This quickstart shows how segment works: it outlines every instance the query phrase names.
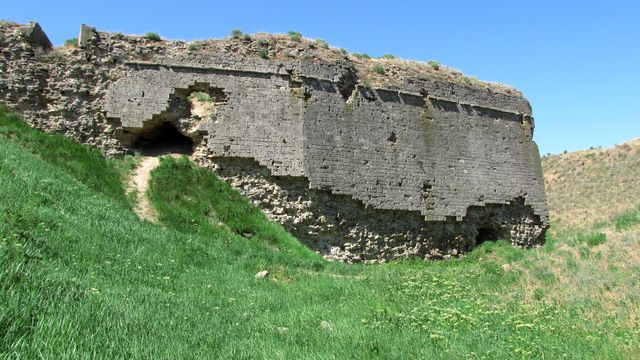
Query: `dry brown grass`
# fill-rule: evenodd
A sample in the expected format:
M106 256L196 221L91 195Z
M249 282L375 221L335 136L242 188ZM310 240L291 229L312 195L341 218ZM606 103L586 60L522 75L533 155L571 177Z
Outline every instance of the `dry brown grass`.
M632 328L637 325L640 318L640 309L637 305L640 298L640 290L637 285L639 279L637 271L640 265L640 229L636 228L632 230L623 232L607 230L608 235L605 243L595 246L582 243L565 243L566 239L572 239L573 234L556 234L564 239L552 252L537 248L535 256L528 263L536 265L530 267L526 262L521 269L525 274L527 293L532 294L535 289L545 289L545 300L560 303L581 305L586 308L596 307L606 310L599 315L607 314L613 316ZM584 315L596 316L594 311L585 311ZM545 273L554 275L547 277L540 275Z
M480 80L474 77L465 76L461 71L441 65L437 70L435 69L425 61L407 60L396 58L376 58L366 59L349 56L350 60L355 63L359 74L362 78L367 80L370 85L377 88L401 86L403 79L411 77L434 79L463 84L468 87L480 89L490 89L494 92L507 94L515 96L523 96L520 91L510 86L499 83L488 82ZM372 70L376 64L384 68L384 74L377 73Z
M582 315L605 321L604 315L611 316L632 329L638 326L640 317L640 290L638 286L640 279L640 226L636 225L625 231L617 231L612 221L617 215L632 209L640 204L640 138L608 149L595 149L545 157L543 163L546 190L551 216L552 228L548 234L547 246L536 250L533 257L514 267L524 273L526 292L532 297L535 289L544 289L545 301L567 304L581 310ZM594 245L584 241L584 234L599 232L605 234L607 239L602 244Z
M262 53L265 61L293 61L297 60L316 61L339 61L348 60L354 63L359 75L361 84L380 88L395 87L401 85L404 80L409 77L442 80L461 84L467 87L518 96L523 96L518 90L503 84L482 81L472 77L465 76L459 71L442 65L436 70L425 61L404 60L397 58L357 58L353 53L344 55L343 49L326 45L316 39L310 39L303 36L299 41L295 41L287 34L256 33L243 36L220 39L199 40L190 42L165 40L161 41L152 41L139 36L120 38L120 41L151 46L157 53L161 48L171 49L171 52L212 53L223 53L252 58L260 58ZM384 67L384 74L379 74L371 69L376 65ZM114 34L103 33L105 38L117 39Z
M579 227L587 228L599 222L611 220L615 216L632 208L640 203L640 139L636 139L609 149L595 149L545 157L542 162L544 173L547 198L551 212L551 222L556 228Z

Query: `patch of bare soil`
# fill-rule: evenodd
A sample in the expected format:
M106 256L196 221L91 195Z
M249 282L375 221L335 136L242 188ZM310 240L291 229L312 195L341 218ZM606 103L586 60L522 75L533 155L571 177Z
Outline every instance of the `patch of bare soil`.
M149 156L147 157L143 157L139 165L135 170L129 181L129 190L136 192L137 205L134 210L140 219L155 223L157 218L157 213L150 203L148 198L146 195L148 188L150 174L159 164L159 157L153 157Z

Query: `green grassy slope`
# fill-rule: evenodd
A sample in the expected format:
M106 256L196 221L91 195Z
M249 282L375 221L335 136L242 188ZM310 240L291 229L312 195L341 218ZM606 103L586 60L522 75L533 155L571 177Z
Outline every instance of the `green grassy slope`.
M131 166L131 160L106 161L90 150L56 136L36 132L3 113L0 117L0 357L43 358L355 358L634 358L640 346L638 325L639 239L635 225L621 233L612 226L598 230L606 233L604 240L580 233L558 233L540 250L515 249L502 242L488 242L462 260L430 262L404 261L372 266L329 263L300 245L278 225L270 222L243 197L207 170L195 168L185 159L162 158L160 167L152 173L149 196L159 213L160 226L140 221L130 209L122 176ZM78 164L73 166L48 155L38 144L64 142ZM611 269L604 274L597 267L606 258ZM253 275L260 270L269 270L270 276L260 280ZM635 253L635 261L622 257L623 251ZM39 141L23 141L31 136Z

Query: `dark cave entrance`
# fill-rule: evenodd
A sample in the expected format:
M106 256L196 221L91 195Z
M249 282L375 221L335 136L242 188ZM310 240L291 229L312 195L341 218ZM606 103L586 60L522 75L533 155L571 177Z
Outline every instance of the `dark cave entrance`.
M157 156L165 154L173 153L191 155L193 151L194 143L190 138L184 135L170 122L163 122L159 124L145 129L136 137L132 147L139 151L143 156Z
M475 240L475 246L479 246L486 241L495 241L502 238L501 232L497 229L489 226L490 227L481 227L477 229L477 234Z

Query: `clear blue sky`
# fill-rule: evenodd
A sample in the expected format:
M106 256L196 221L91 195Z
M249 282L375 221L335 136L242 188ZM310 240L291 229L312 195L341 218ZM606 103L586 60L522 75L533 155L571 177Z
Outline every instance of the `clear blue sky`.
M61 44L65 39L76 37L81 23L86 23L102 30L136 34L154 31L167 38L188 40L223 37L236 27L246 32L283 32L295 30L310 38L323 38L332 45L376 56L391 53L406 59L427 60L433 59L483 80L500 82L520 88L531 103L537 127L534 136L543 154L584 149L594 146L608 147L640 135L640 1L521 1L515 0L493 1L350 1L346 0L290 1L158 1L13 1L7 0L2 6L0 18L19 22L38 21L55 44Z

